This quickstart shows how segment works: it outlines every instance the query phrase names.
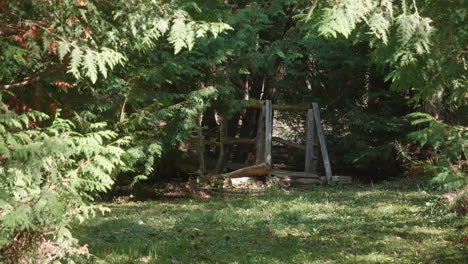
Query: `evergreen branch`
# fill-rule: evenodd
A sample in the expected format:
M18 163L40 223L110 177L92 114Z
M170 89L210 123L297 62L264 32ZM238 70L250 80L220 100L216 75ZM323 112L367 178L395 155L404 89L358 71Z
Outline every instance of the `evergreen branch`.
M39 81L41 78L40 74L39 76L34 77L23 81L9 84L0 86L1 91L2 90L6 90L14 88L23 87L32 83Z
M33 83L37 82L53 73L57 72L61 69L63 65L59 64L54 66L50 68L46 71L36 76L32 77L27 77L25 78L26 80L21 81L3 85L0 85L0 90L7 90L20 87L23 87Z

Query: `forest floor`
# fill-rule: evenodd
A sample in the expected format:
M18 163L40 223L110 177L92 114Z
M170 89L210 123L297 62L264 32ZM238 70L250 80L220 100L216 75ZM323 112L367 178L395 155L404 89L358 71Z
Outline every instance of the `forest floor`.
M376 185L314 186L309 192L286 190L274 187L262 192L235 194L221 193L210 198L179 198L137 202L111 203L103 204L113 210L105 215L91 219L75 231L82 244L88 244L91 256L89 263L277 263L468 263L468 226L465 218L443 212L443 205L437 198L440 193L423 191L417 181L401 181Z

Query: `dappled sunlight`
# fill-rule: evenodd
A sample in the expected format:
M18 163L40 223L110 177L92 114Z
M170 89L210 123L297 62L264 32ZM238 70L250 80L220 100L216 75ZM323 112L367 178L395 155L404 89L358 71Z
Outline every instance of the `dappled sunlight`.
M399 260L394 257L390 257L386 255L378 253L379 252L371 252L370 254L364 255L359 255L352 257L348 258L351 263L388 263L395 262Z
M116 205L109 204L112 212L87 223L84 228L76 229L82 243L86 243L95 256L112 263L139 263L138 258L147 257L156 263L167 262L174 258L185 263L385 263L397 262L402 259L409 263L414 262L425 251L442 245L446 252L435 251L428 261L437 262L449 254L454 256L455 264L463 258L460 247L455 238L462 236L454 230L437 223L423 215L425 203L430 197L422 198L414 192L414 201L405 200L397 193L381 192L377 190L362 191L362 187L351 186L339 193L333 188L324 188L312 193L288 192L237 197L215 197L209 200L189 199L181 199L171 203L154 201L138 202ZM448 243L447 233L452 238ZM354 193L354 188L361 190ZM354 200L357 204L352 206Z

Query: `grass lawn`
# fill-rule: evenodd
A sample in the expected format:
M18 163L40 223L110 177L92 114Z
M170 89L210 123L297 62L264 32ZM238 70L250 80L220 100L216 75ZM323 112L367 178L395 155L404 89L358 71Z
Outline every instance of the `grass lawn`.
M416 182L401 182L375 185L359 185L326 187L312 186L310 192L286 191L274 188L259 194L220 195L213 198L203 198L132 202L124 204L105 204L113 211L88 221L75 232L81 243L88 244L92 256L88 263L380 263L468 263L468 246L463 238L468 235L467 218L440 214L441 206L436 199L438 194L420 190Z

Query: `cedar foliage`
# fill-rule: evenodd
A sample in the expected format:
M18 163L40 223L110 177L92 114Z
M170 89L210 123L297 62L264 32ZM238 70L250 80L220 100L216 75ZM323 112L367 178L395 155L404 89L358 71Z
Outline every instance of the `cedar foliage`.
M0 245L1 261L8 263L47 263L65 261L72 263L76 255L87 254L87 249L79 246L70 231L71 226L93 215L97 207L91 203L96 195L110 189L114 183L117 169L134 173L133 182L143 179L152 172L153 162L161 151L161 144L154 129L162 118L179 120L187 132L191 129L190 119L204 109L204 101L213 96L213 89L207 88L182 96L172 96L176 103L166 100L148 103L137 113L126 115L125 102L118 120L110 118L114 132L106 122L106 110L112 111L118 99L109 101L109 95L117 90L119 94L129 91L129 74L118 75L117 66L125 73L124 65L132 57L144 56L161 44L173 54L185 49L192 49L197 37L205 37L210 33L215 37L231 27L219 21L194 20L185 8L191 4L184 1L118 1L32 0L28 1L0 1L1 16L0 40L2 68L0 74L1 89L14 91L1 97L0 128ZM45 103L55 117L50 121L45 113L29 110L33 108L44 111ZM63 119L56 113L57 105L64 106Z
M466 161L464 159L468 154L466 150L468 143L468 131L465 127L458 125L448 125L442 121L436 119L430 115L425 113L413 113L408 116L413 119L412 124L415 125L426 124L426 126L420 130L413 132L408 135L410 139L417 142L422 146L430 146L434 153L432 157L435 161L424 168L429 172L434 175L433 181L445 189L450 190L460 188L466 186L468 179L465 174L467 169Z
M409 98L408 103L412 103L417 109L423 109L432 116L417 114L409 115L413 117L419 117L418 121L412 121L416 125L427 125L409 134L409 139L424 147L428 146L436 153L426 170L435 172L434 181L444 188L450 189L462 185L466 180L466 171L463 167L466 157L464 150L467 142L459 139L459 134L466 130L466 106L468 81L466 74L466 47L468 43L466 21L466 4L462 1L451 1L443 3L439 1L376 1L360 0L358 1L315 1L309 12L298 16L309 27L309 31L328 37L336 38L341 35L356 42L368 42L372 50L371 54L374 64L382 66L388 71L385 80L391 81L391 90L405 93ZM461 169L454 169L454 164Z
M203 113L202 128L206 139L217 141L219 134L216 115L228 119L229 137L255 137L259 111L243 110L238 101L247 98L272 100L276 103L305 104L315 101L320 105L334 171L374 181L397 175L417 160L416 154L409 151L417 144L430 154L427 169L441 188L456 188L466 184L466 86L466 68L467 24L463 0L439 1L342 0L336 1L263 0L251 1L200 0L196 1L175 0L159 1L150 0L112 1L88 0L50 0L0 1L0 89L12 91L1 99L0 190L0 246L2 255L10 261L27 261L34 258L46 263L82 252L68 231L71 224L92 215L93 207L90 202L96 195L109 189L113 183L135 185L139 180L195 174L197 169L181 169L177 165L194 162L190 151L181 151L181 146L195 135L196 119ZM303 114L284 113L276 117L291 128L289 137L300 144L304 139ZM251 162L252 146L229 147L227 156L239 162ZM287 162L303 169L303 157L295 152ZM207 157L217 157L220 150L215 147L206 149ZM55 116L56 108L62 108L61 116ZM413 111L429 113L409 115ZM55 118L47 119L46 111Z
M116 168L123 165L121 157L124 152L121 146L129 142L126 138L116 139L117 133L105 129L105 123L96 123L91 125L86 133L79 133L73 130L74 124L56 115L51 124L43 127L36 125L46 121L49 117L42 113L34 111L19 115L7 110L2 110L0 114L0 216L0 252L5 263L49 263L81 253L76 240L71 236L70 228L77 221L81 222L94 214L97 207L90 203L97 193L107 191L112 185Z

